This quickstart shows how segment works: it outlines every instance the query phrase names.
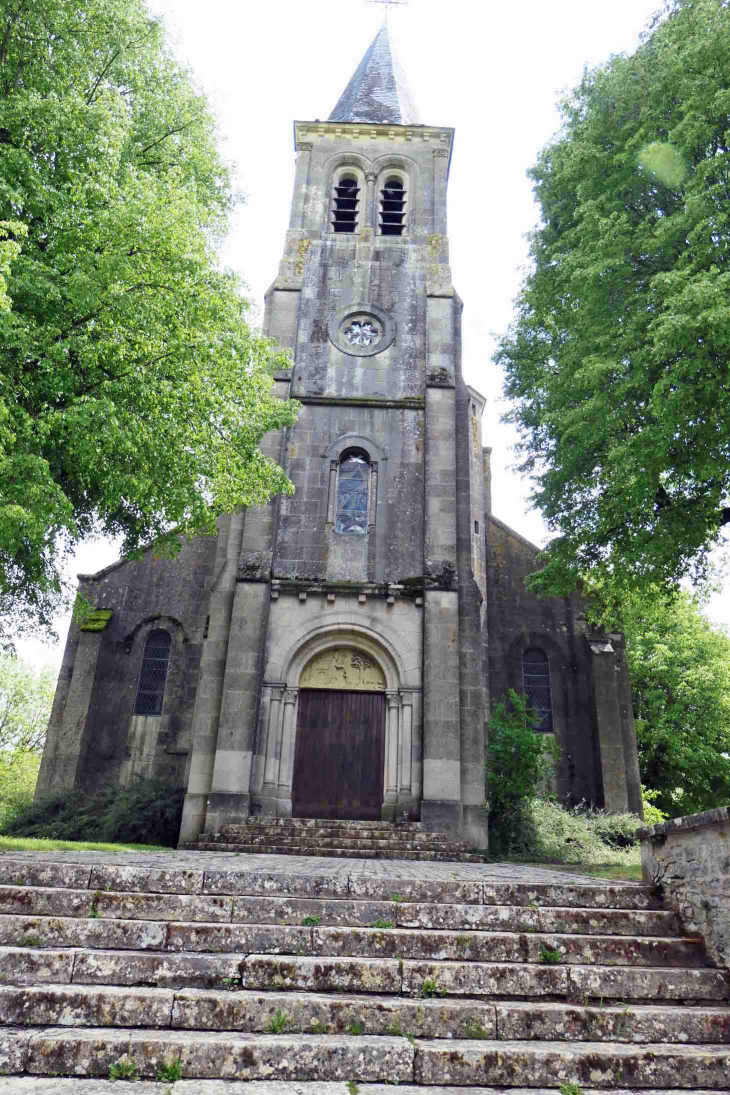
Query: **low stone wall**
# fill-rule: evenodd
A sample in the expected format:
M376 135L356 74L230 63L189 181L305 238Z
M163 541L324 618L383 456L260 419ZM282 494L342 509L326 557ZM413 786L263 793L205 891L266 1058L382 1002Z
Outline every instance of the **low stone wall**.
M720 967L730 967L730 807L671 820L639 831L642 848L642 864L645 882L661 887L666 905L678 908L686 931L704 936L710 958Z

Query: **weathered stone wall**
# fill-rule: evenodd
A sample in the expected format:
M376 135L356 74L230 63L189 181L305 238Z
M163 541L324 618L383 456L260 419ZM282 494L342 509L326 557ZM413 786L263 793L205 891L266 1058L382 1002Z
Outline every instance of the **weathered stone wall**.
M592 696L591 653L585 638L586 625L578 598L565 599L536 597L525 588L525 578L535 570L537 549L492 516L487 531L487 570L490 692L492 704L499 702L510 688L522 692L522 655L530 646L544 649L550 663L555 734L562 753L556 772L557 793L576 804L583 800L604 805L601 766Z
M156 775L184 786L198 673L216 548L216 538L201 537L185 544L176 559L159 559L148 553L139 561L118 563L93 577L85 576L79 585L82 593L94 607L112 609L113 616L102 632L80 632L76 623L71 626L40 774L37 794L78 786L92 790L106 782L127 782L135 774ZM173 640L161 718L144 720L149 729L154 722L154 748L139 741L140 728L133 716L137 685L146 636L154 627L166 628Z
M273 577L280 579L347 581L396 582L422 575L423 559L423 409L401 407L315 405L305 403L295 426L290 431L287 472L297 487L295 495L281 499ZM374 465L371 480L371 522L368 537L343 537L334 531L336 463L342 451L354 447L367 451Z
M678 908L687 934L702 934L711 958L719 967L730 967L730 807L675 819L640 830L644 881L660 888L666 905Z

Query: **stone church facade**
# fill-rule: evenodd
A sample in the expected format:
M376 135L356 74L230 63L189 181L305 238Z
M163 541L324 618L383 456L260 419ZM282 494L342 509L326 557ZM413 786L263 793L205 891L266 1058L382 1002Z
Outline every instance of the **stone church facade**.
M290 351L292 367L275 375L276 394L302 402L296 425L264 440L264 449L285 467L296 493L220 520L218 535L187 541L175 561L147 555L80 578L80 590L98 612L69 633L39 779L39 793L155 775L187 788L180 841L189 842L251 815L421 820L423 829L457 835L474 848L486 848L485 745L489 709L510 687L527 693L561 748L555 783L559 795L616 810L641 810L638 762L623 638L590 633L579 599L542 600L526 591L523 578L535 568L536 549L491 514L489 454L482 437L483 397L462 380L460 300L451 283L446 199L454 130L420 124L383 27L327 122L295 122L296 177L284 258L266 300L265 332Z

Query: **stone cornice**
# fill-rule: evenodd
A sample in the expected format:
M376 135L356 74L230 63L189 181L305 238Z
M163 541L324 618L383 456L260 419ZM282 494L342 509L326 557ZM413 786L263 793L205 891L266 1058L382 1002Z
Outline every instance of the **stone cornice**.
M309 393L303 394L293 390L290 397L303 404L363 407L372 407L421 410L425 407L425 400L422 396L397 398L354 396L356 397L331 396Z
M450 127L416 126L403 126L390 124L296 121L294 125L295 149L302 145L309 146L318 138L363 140L364 139L376 139L403 142L422 142L430 144L436 149L442 149L449 155L453 143L454 129Z

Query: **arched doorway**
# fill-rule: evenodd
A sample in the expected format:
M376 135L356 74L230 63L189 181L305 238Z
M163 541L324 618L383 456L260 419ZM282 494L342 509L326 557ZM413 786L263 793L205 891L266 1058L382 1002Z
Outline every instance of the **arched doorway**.
M329 648L314 656L305 667L300 677L292 805L294 817L364 820L380 820L383 801L385 756L386 682L382 669L368 654L351 647Z

